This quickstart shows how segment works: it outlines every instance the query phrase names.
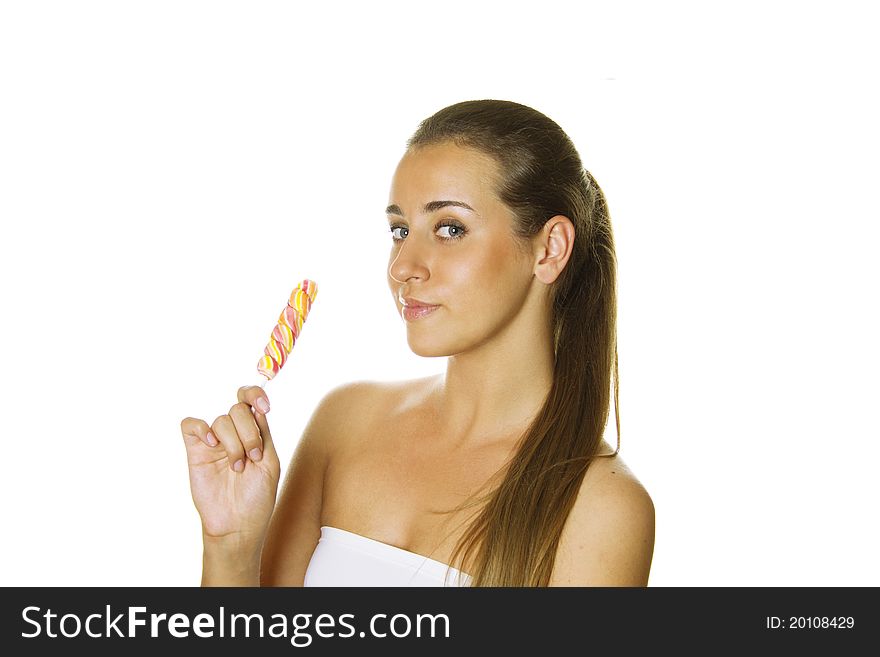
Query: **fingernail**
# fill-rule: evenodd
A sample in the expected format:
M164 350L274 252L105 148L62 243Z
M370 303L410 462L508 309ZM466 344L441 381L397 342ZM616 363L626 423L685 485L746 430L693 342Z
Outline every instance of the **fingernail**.
M216 446L218 443L216 439L213 434L209 431L206 436L206 440L209 446Z
M258 398L256 402L257 407L262 413L266 414L270 410L268 402L263 398Z
M235 462L233 468L235 471L240 472L242 471L244 467L244 463L242 459L240 459Z
M259 461L261 458L261 450L258 448L253 448L253 449L249 451L249 455L252 460L255 461Z

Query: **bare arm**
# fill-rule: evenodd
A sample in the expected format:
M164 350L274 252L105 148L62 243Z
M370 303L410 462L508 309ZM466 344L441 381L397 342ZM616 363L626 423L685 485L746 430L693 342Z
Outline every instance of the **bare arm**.
M336 441L340 439L340 427L344 426L340 419L348 408L352 390L356 384L348 384L334 389L325 396L314 412L295 450L285 476L284 483L269 526L261 557L260 582L261 586L303 586L305 573L320 536L324 475Z

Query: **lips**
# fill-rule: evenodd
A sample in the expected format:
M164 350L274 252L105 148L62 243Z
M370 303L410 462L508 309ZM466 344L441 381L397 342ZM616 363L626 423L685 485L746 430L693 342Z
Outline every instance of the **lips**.
M397 296L397 300L403 307L401 314L405 320L412 321L429 315L439 308L440 304L427 301L413 297L407 297L403 296L403 292L398 292Z
M409 306L408 304L403 307L402 313L405 320L412 321L428 316L440 307L439 305L428 306L420 305Z

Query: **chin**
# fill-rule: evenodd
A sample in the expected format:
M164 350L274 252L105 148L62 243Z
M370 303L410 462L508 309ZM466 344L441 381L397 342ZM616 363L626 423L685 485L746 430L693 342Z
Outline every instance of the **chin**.
M472 337L459 335L455 337L444 331L425 331L422 335L417 331L408 330L407 335L408 346L414 354L423 357L430 358L454 356L473 349L479 342Z
M423 330L423 327L413 327L407 327L407 339L408 345L412 352L419 356L428 358L445 357L459 353L467 348L462 342L460 335L457 340L447 331L434 329L430 330Z
M415 339L411 336L408 336L408 345L412 352L418 356L427 358L448 356L452 353L448 346L436 341L421 339Z

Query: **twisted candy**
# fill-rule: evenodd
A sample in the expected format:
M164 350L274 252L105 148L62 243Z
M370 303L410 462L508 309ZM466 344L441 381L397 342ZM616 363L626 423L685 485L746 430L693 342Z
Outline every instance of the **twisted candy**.
M281 313L277 323L264 350L264 355L258 363L258 370L267 380L271 380L283 366L301 331L317 293L317 287L314 281L306 279L296 286L290 295L287 305Z

